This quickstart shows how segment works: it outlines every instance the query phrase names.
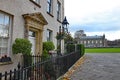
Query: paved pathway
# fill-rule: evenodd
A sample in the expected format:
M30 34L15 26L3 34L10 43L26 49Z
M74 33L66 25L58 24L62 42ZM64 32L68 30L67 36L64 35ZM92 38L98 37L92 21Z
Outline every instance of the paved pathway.
M84 55L86 56L86 58L83 64L81 65L80 66L72 75L70 78L70 80L120 80L120 53L115 53L109 54L111 53L97 54L99 53L95 54L92 53Z

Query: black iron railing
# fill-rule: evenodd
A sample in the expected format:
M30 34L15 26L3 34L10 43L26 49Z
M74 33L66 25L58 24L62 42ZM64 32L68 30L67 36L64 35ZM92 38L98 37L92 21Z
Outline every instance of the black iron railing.
M31 62L33 63L32 64L28 63L23 63L26 64L28 65L26 66L23 65L22 67L19 63L18 65L18 68L13 70L14 71L10 70L9 72L5 72L5 74L0 73L0 80L55 80L62 75L67 71L68 71L69 68L81 57L79 52L76 52L72 53L62 56L53 57L45 61L42 61L42 58L39 56L40 57L36 56L38 57L34 56L29 56L29 59L31 59L31 58L35 60ZM24 55L24 59L26 58ZM28 55L27 58L28 60Z

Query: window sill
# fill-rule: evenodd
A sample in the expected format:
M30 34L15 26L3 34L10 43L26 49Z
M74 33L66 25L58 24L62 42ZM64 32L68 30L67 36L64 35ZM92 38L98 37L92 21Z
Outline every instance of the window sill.
M32 0L30 0L31 2L40 8L41 8L40 4L39 4Z
M8 62L0 62L0 65L5 65L12 64L14 62L10 61Z
M8 58L6 54L4 57L3 55L1 59L0 57L0 65L2 65L11 64L12 62L11 58L9 56Z
M48 14L52 17L54 17L51 13L47 12L47 14Z

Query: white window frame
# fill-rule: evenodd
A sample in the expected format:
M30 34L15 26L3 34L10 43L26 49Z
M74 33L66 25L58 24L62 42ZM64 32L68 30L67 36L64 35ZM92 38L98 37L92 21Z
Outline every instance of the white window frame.
M9 56L10 51L10 47L11 33L11 28L12 20L12 16L8 14L1 11L0 12L0 16L1 14L0 19L1 17L0 22L0 27L1 27L0 31L1 29L0 34L0 56L8 55ZM8 17L8 22L7 20ZM3 23L2 21L3 19ZM6 24L6 22L7 22L7 23ZM6 40L7 40L7 41L6 42Z

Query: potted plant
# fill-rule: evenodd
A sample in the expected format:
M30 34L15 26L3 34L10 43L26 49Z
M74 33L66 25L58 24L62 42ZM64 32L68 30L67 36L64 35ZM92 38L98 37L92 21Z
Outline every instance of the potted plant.
M21 54L25 55L31 55L31 49L32 45L28 39L16 38L15 42L13 43L12 48L13 54L23 53Z

